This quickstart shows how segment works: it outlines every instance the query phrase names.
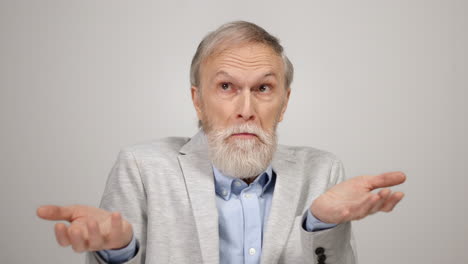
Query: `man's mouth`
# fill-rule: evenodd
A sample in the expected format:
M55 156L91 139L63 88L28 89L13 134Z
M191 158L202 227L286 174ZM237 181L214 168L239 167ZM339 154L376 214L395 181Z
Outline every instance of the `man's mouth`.
M245 138L245 139L257 137L257 135L252 133L236 133L231 135L232 137L241 138Z

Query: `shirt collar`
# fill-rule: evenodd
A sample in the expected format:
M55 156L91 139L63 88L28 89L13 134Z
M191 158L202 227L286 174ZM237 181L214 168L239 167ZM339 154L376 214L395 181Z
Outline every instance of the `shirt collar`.
M218 170L215 166L212 166L214 174L215 182L215 190L216 194L226 200L229 200L231 196L231 193L239 194L243 189L249 187L243 180L239 179L229 176L225 175ZM269 165L266 170L261 173L250 185L257 187L258 191L257 193L260 197L263 194L272 181L273 170L271 165Z

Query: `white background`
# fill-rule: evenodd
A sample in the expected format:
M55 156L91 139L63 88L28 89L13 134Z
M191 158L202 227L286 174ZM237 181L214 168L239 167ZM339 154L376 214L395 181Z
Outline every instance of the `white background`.
M375 215L354 223L360 264L421 263L467 263L468 209L466 202L468 142L467 106L468 92L468 1L410 1L406 0L312 1L129 1L118 0L84 1L38 1L0 0L0 204L1 208L0 263L83 263L84 257L56 244L53 232L53 223L40 220L35 216L35 208L42 204L81 204L98 205L108 173L121 146L167 136L193 136L197 122L189 94L189 65L198 43L207 32L228 21L242 19L256 23L280 38L296 70L289 108L279 129L280 143L312 146L333 152L344 161L348 177L402 169L408 176L407 182L397 189L406 192L406 197L393 213Z

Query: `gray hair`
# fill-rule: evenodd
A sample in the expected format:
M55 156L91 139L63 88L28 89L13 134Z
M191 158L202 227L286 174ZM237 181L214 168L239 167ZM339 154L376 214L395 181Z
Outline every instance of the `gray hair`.
M204 37L200 43L192 60L190 72L190 81L192 86L199 87L200 83L200 66L207 58L221 48L222 44L233 45L247 43L262 43L272 48L283 60L285 73L285 89L290 88L293 78L294 69L292 64L284 53L283 47L279 44L279 39L271 35L267 31L255 24L244 21L236 21L224 24Z

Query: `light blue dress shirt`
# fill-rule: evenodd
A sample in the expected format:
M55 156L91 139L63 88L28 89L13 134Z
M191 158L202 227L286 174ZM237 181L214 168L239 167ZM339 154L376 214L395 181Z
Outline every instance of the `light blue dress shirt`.
M266 225L271 205L275 185L276 175L270 165L265 171L250 184L238 179L224 175L217 169L213 167L215 181L216 203L218 211L220 262L223 264L238 263L253 264L259 264L262 250L263 232ZM131 259L137 253L138 247L138 243L134 236L129 245L123 249L98 251L99 255L108 263L117 264L125 262ZM337 225L323 223L314 217L309 210L306 211L307 217L302 226L310 232L332 228Z
M215 180L216 202L218 211L220 262L224 264L239 263L251 264L260 263L260 258L262 250L263 231L266 224L273 195L275 179L271 166L249 185L241 180L226 176L213 167Z

